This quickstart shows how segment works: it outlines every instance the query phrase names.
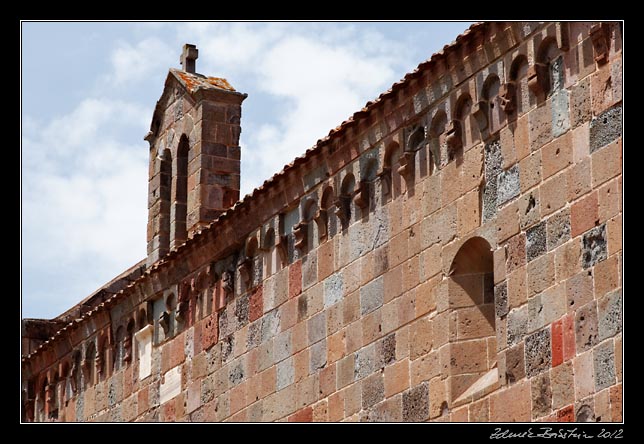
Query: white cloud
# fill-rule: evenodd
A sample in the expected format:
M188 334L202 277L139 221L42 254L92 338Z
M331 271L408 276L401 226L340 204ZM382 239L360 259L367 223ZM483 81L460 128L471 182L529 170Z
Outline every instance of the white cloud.
M419 61L410 57L409 36L391 36L358 24L338 23L147 23L134 25L130 35L119 29L110 58L110 71L102 74L97 67L93 97L74 104L72 95L61 91L59 104L72 111L62 116L38 115L39 110L28 110L23 117L22 186L23 297L27 316L52 317L64 311L145 256L147 207L148 145L141 140L148 128L155 101L161 94L162 83L156 81L165 77L168 67L177 67L182 43L196 43L199 49L198 72L225 77L240 91L249 93L242 116L242 194L249 192L311 146L368 101L375 98Z
M143 116L149 111L123 101L90 99L82 102L69 114L55 119L41 129L28 117L28 129L23 136L22 225L24 302L35 312L53 307L39 307L33 303L47 293L69 298L69 307L145 256L145 229L147 217L147 144L140 139L139 145L121 141L122 134L144 134ZM56 284L55 288L47 288L40 280L43 274L52 274L49 278ZM47 312L48 316L59 314Z
M291 23L199 23L183 26L181 36L196 41L200 50L198 71L227 77L236 88L251 95L244 105L242 141L242 195L248 193L326 135L335 127L397 80L394 74L397 67L409 65L409 51L399 43L385 39L380 33L349 24ZM248 113L252 106L264 106L263 112ZM249 118L248 114L262 114L262 123Z
M109 78L111 84L118 86L128 83L136 83L144 79L151 74L157 74L168 66L175 66L176 62L170 58L178 59L176 51L165 42L156 37L154 38L147 38L134 45L127 42L123 42L111 53L111 62L113 71Z

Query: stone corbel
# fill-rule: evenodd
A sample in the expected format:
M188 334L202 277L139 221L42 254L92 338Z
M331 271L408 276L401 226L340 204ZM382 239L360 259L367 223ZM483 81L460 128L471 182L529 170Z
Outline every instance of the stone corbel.
M508 82L501 85L499 93L500 105L503 110L506 114L512 114L516 109L516 86L514 82Z
M342 225L345 225L348 221L348 208L350 196L341 195L334 201L335 209L334 213L340 220Z
M391 191L391 171L392 171L390 167L386 166L387 167L383 167L381 172L376 176L380 179L382 187L383 193L388 196Z
M404 151L399 159L399 163L400 165L397 171L401 176L407 180L411 178L414 170L414 152Z
M544 98L550 86L549 77L549 70L547 64L537 62L534 65L530 66L527 72L528 86L534 95L540 100Z
M568 51L570 47L569 40L569 26L568 22L556 22L556 36L557 44L560 50L564 51Z
M179 296L178 300L177 309L176 319L181 322L185 319L185 316L189 309L189 302L192 295L192 287L191 283L187 282L183 282L180 287L179 292Z
M602 22L592 26L590 30L590 35L593 46L595 56L594 59L599 65L607 64L610 50L610 27L608 23Z
M231 271L227 270L225 270L222 274L221 279L222 285L221 289L222 288L224 295L226 295L231 294L234 290L234 275Z
M363 209L369 206L370 192L370 183L364 180L361 180L358 185L358 188L354 196L353 200L355 204L359 207Z
M55 400L54 395L55 385L50 383L45 388L45 401L47 408L47 410L49 413L55 410Z
M308 232L309 226L308 228L309 222L305 221L302 221L294 226L294 231L293 231L295 238L295 242L294 244L295 248L302 250L306 248L307 244Z
M169 324L170 316L168 312L164 310L159 317L159 324L162 328L165 336L166 335L167 335L169 331Z
M89 367L94 365L94 362L88 359L84 358L81 362L81 366L83 370L84 376L88 377L91 373L91 367ZM89 384L93 384L93 381L89 381Z
M286 264L288 260L288 235L281 234L276 237L276 243L275 248L276 248L281 261L282 261L282 266Z
M244 256L245 257L241 257L237 265L237 270L242 283L247 287L250 285L251 277L252 259L248 257Z
M132 356L132 343L131 334L130 332L126 332L123 343L124 352L123 361L127 363L131 362Z
M104 349L100 350L97 350L96 356L95 359L95 364L96 374L99 375L103 373L103 359Z
M76 392L77 388L77 383L76 376L78 371L79 371L76 360L72 358L72 362L70 368L69 375L72 392Z
M488 128L489 122L488 123L489 109L489 104L487 100L481 100L474 104L472 108L472 113L477 122L480 131L483 131Z
M317 225L318 229L318 234L320 239L324 239L327 237L328 231L327 233L328 214L326 209L319 209L314 216L314 220Z
M461 121L453 119L448 125L446 129L446 144L450 153L453 153L457 151L462 148L461 127Z

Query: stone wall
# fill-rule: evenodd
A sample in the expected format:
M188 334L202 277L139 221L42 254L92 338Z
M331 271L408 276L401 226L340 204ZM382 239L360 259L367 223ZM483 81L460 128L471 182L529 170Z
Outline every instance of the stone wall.
M210 226L146 271L145 275L23 360L25 416L29 421L622 421L622 228L621 29L618 23L484 23L475 27L337 130Z

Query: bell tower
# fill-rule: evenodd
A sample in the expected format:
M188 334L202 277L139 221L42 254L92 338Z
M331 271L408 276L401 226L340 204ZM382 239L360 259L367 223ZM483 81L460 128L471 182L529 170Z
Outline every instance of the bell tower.
M171 68L166 79L163 93L156 105L149 132L144 139L150 143L147 242L147 265L152 265L169 252L184 243L197 230L209 224L239 199L240 181L240 152L239 141L240 134L241 104L248 95L237 92L224 78L209 77L196 73L196 61L199 52L195 45L185 44L180 59L182 70Z

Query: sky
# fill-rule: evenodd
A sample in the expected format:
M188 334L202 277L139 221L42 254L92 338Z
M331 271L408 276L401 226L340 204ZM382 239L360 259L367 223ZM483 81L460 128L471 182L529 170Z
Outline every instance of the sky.
M353 114L469 27L471 22L148 22L23 22L21 28L21 304L23 318L54 318L145 257L149 144L142 139L149 129L154 106L161 95L169 67L180 68L179 59L183 43L195 43L199 50L196 72L227 79L237 91L249 94L242 106L241 163L241 197L251 191Z

